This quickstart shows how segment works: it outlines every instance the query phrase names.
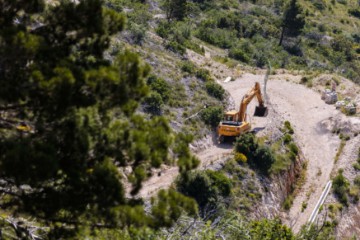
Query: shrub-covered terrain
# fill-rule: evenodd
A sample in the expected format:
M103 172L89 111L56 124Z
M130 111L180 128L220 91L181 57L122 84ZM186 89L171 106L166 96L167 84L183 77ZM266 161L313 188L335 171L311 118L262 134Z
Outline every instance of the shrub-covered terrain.
M0 238L11 239L47 239L194 239L269 239L330 239L333 234L334 224L326 221L322 226L306 226L296 235L278 219L253 218L253 212L262 200L262 181L283 173L299 156L299 150L295 142L291 124L287 120L281 130L282 136L270 143L251 134L241 135L234 144L234 153L223 165L204 170L194 170L200 162L191 152L189 146L195 140L199 141L213 132L229 105L228 95L206 66L198 66L187 59L187 49L230 66L247 66L263 68L269 61L274 68L324 72L331 71L360 83L360 36L357 29L360 25L360 2L353 0L224 0L87 0L71 1L49 0L24 0L12 1L0 0L0 121L0 206ZM144 182L154 175L155 170L176 165L180 174L170 189L160 191L150 199L145 200L138 197ZM350 183L340 172L334 179L333 192L344 206L357 201L360 184L359 176ZM220 50L218 55L205 55L209 47ZM311 79L305 76L301 82L311 87ZM291 204L291 197L283 203L286 210ZM20 130L24 125L31 129L30 133ZM355 171L360 169L359 159L354 165ZM14 129L7 126L20 122Z

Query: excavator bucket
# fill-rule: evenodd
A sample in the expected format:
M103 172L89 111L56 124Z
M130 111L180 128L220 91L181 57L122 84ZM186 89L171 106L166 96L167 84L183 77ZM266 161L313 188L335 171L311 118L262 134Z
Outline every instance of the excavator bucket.
M256 105L254 116L263 117L267 116L268 112L268 108L267 107L257 106Z

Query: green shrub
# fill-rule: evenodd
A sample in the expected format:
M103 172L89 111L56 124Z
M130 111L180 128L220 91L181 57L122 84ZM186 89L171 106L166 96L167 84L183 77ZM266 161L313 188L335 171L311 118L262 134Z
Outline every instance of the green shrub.
M235 161L241 164L243 163L247 163L247 158L244 154L240 153L235 153L234 156Z
M210 204L210 205L217 206L219 197L226 197L230 195L231 189L231 180L224 175L223 173L210 170L204 171L198 171L188 172L179 176L176 180L175 183L177 190L187 196L194 198L197 202L200 208L201 209Z
M250 61L250 56L248 56L248 54L243 51L243 50L236 47L235 48L231 48L229 51L229 57L240 61L245 63L249 63Z
M180 175L175 182L177 190L187 196L194 198L197 202L200 208L205 207L209 202L214 202L217 197L217 192L215 187L213 187L212 181L206 173L202 171L193 171L195 172L190 172L185 175Z
M285 210L289 210L291 207L293 203L294 198L292 194L289 194L286 198L284 202L283 203L283 207Z
M194 41L187 40L186 42L185 40L184 46L189 49L192 50L197 53L201 55L204 55L205 54L205 50L204 47L203 47L198 44L193 42Z
M355 17L360 18L360 9L349 9L349 14L353 15Z
M206 174L209 176L212 181L214 187L216 187L220 195L221 195L224 197L229 196L231 192L231 186L232 188L231 180L227 177L221 172L218 171L206 170Z
M164 103L160 94L156 92L152 92L149 96L144 99L145 109L147 111L153 114L160 115L161 113L162 107Z
M294 134L294 131L289 121L285 121L284 123L284 127L285 127L284 131L286 131L290 134Z
M157 92L161 97L164 103L165 103L169 100L171 91L171 88L168 82L161 78L157 78L157 77L153 75L149 77L147 82L150 87L152 91Z
M288 145L290 152L291 152L295 154L296 155L298 155L299 150L295 143L291 143Z
M184 55L186 51L186 48L178 42L176 41L169 41L165 46L165 48L173 52L178 53L181 55Z
M285 144L289 144L292 140L292 139L291 135L287 134L285 134L283 138L284 145Z
M218 28L208 27L208 23L204 22L203 21L198 29L197 33L197 37L206 42L222 48L230 48L234 45L233 44L237 42L236 31L231 31L227 29L222 29Z
M245 134L243 134L239 136L236 140L235 145L234 147L236 152L244 154L250 162L253 161L255 151L257 150L258 146L258 145L253 134L249 133Z
M254 163L258 169L262 171L263 173L268 174L270 169L272 165L275 161L275 158L270 148L261 146L262 147L257 148L255 152L254 161Z
M296 159L297 155L293 152L289 152L288 155L289 159L294 162Z
M223 100L225 95L225 91L222 86L214 82L207 82L205 86L206 86L206 91L207 89L208 94L216 98L221 101Z
M321 11L325 9L326 9L326 3L322 0L315 0L314 2L313 0L313 5L319 10Z
M201 112L201 118L206 124L211 126L214 127L218 126L219 123L222 119L223 115L223 108L221 107L208 107Z
M357 176L354 180L354 184L360 187L360 176Z
M145 39L146 35L146 30L143 26L135 24L130 24L129 31L130 31L131 37L134 43L140 45L142 44L144 39Z
M161 21L158 25L156 29L155 30L156 33L161 37L166 39L168 38L170 34L172 29L172 25L166 21Z
M295 239L291 230L291 229L284 225L282 225L281 220L277 218L272 220L265 219L258 221L252 221L249 229L250 233L250 238L239 237L233 239L251 239L262 240L269 239L273 240L277 239L286 240L291 240Z
M269 171L271 167L275 161L275 157L270 148L262 146L259 146L254 135L249 133L247 134L243 134L239 136L236 140L235 145L235 150L237 153L241 153L245 155L248 160L249 164L255 167L265 174L269 174Z
M204 81L213 81L212 77L211 76L210 71L206 69L201 68L197 70L195 74L196 77Z
M300 83L305 84L309 81L308 77L305 76L301 78Z
M190 74L194 74L196 71L196 66L190 61L184 61L181 67L181 70L184 72L186 72Z
M302 205L301 212L305 212L304 211L307 207L307 202L302 202Z
M342 171L343 173L342 169L340 170L339 170L338 174L333 180L333 186L332 184L333 191L339 202L346 206L348 206L348 199L347 195L349 191L349 185L350 185L347 179L343 176Z
M359 163L355 163L354 162L353 167L356 171L360 171L360 164Z

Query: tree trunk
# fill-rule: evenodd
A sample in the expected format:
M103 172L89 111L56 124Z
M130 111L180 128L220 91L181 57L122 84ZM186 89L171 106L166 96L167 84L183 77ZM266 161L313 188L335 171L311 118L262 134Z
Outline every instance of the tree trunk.
M285 27L283 27L282 30L280 39L279 44L280 47L282 44L285 32Z

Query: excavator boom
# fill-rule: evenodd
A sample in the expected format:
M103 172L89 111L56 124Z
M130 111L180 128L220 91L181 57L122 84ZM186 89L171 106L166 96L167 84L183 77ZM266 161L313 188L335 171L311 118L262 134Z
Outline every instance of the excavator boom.
M243 98L240 105L239 116L240 121L245 121L246 119L246 114L247 106L252 100L256 95L259 105L256 107L254 115L262 117L267 115L267 107L265 107L263 98L261 92L260 85L257 81L255 84L255 85Z

